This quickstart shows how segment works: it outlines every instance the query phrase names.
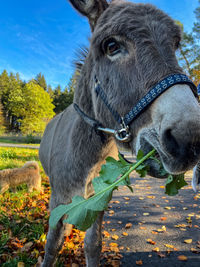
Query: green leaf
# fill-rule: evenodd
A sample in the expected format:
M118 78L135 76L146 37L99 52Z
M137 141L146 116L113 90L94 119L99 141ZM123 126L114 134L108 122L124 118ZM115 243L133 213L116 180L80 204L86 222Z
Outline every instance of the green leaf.
M127 164L125 166L124 162L118 161L113 158L109 157L106 160L106 164L102 165L101 170L99 174L99 178L101 178L104 182L108 184L112 184L120 175L126 172L127 172L131 165Z
M51 228L55 228L59 220L66 214L68 215L67 219L64 220L65 223L74 224L79 229L83 231L87 230L93 223L95 221L99 211L95 211L88 209L86 204L92 200L87 200L80 196L74 196L71 203L67 205L61 205L56 208L52 210L49 223Z
M143 158L144 154L142 150L139 150L137 154L137 161L141 160Z
M120 184L124 184L128 186L131 191L132 189L130 186L130 181L129 177L130 173L138 167L138 166L155 152L155 150L152 150L145 156L139 161L134 164L129 166L123 163L112 158L107 158L106 163L102 168L100 172L100 176L93 179L93 184L95 195L88 199L84 199L84 198L80 196L76 196L72 198L72 203L65 205L61 205L56 208L51 212L50 221L50 227L55 228L58 221L66 214L68 218L63 221L66 223L73 224L79 229L84 231L88 229L95 221L100 210L101 211L107 209L108 204L112 197L113 190L117 189ZM124 173L121 178L117 179L121 173Z
M178 194L178 190L180 189L186 185L187 185L187 183L184 179L184 174L179 174L181 175L169 175L167 179L165 189L165 193L171 196L173 196L177 194Z
M118 154L119 160L124 166L131 166L132 164L126 161L121 153Z

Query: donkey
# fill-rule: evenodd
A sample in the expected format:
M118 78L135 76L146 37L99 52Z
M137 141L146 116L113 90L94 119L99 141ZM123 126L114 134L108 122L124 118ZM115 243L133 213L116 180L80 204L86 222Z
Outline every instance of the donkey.
M80 13L88 18L92 33L89 49L80 70L80 74L74 97L74 104L70 106L51 120L47 126L41 142L39 156L46 173L50 179L51 189L50 211L61 204L68 204L74 195L83 195L89 198L93 193L91 180L97 176L106 157L111 156L117 158L118 151L117 147L123 147L136 154L140 148L146 153L155 148L165 169L170 173L175 174L184 172L194 167L200 157L200 110L196 96L195 87L184 74L177 62L175 54L181 39L181 30L170 17L150 4L137 4L129 2L115 1L108 3L104 0L70 0L73 7ZM87 231L84 245L87 267L98 267L101 249L101 228L103 212L101 212L96 221ZM49 267L54 266L57 254L63 243L63 237L69 226L60 221L55 229L49 229L42 267ZM158 166L150 161L150 176L158 177ZM161 88L168 88L161 93Z

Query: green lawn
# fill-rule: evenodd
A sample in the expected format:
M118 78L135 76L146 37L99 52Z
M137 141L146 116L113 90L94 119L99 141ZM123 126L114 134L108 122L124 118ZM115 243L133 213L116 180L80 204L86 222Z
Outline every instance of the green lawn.
M41 137L35 137L31 135L23 136L11 136L7 135L9 136L0 136L0 143L4 143L21 144L40 144L41 140Z

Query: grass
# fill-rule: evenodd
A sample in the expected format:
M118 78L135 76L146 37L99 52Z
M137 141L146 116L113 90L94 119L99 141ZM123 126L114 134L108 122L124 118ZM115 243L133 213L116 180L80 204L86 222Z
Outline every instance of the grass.
M0 136L0 143L22 144L40 144L41 140L41 138L42 137L29 135L25 136L10 135L6 135L4 136Z
M38 149L14 148L8 148L0 147L0 170L10 168L21 167L27 161L34 160L38 162L40 167L40 172L42 179L43 192L32 191L34 192L28 194L27 187L25 184L18 186L16 192L13 192L11 188L3 194L0 194L0 267L15 267L22 266L18 263L23 262L23 266L27 267L36 266L39 258L44 256L44 250L48 228L49 211L48 207L50 192L49 180L46 176L39 161L38 153ZM81 264L85 265L83 254L83 240L84 234L74 228L72 234L67 238L61 251L56 265L57 267L68 266L69 262L78 262ZM78 251L78 256L76 255L75 251ZM70 256L66 258L66 255L72 255Z

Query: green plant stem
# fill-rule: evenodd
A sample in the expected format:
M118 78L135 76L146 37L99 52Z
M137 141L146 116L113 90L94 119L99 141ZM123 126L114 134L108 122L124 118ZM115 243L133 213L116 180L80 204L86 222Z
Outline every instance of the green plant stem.
M103 193L111 189L116 186L122 181L133 171L141 164L147 159L155 153L155 149L152 150L140 160L133 165L122 177L115 182L113 183L105 189L99 192L91 197L90 196L90 200Z

